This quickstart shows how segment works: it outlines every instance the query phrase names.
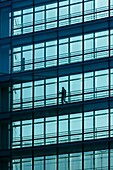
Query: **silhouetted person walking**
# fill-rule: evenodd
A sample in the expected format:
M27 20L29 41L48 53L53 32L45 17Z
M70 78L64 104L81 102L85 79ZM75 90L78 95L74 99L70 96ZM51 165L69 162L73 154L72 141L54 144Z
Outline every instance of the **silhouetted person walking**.
M62 104L67 103L65 99L66 99L66 91L64 87L62 87L62 92L61 93L62 97L61 95L62 103Z
M22 58L21 65L21 70L24 71L25 69L25 58Z

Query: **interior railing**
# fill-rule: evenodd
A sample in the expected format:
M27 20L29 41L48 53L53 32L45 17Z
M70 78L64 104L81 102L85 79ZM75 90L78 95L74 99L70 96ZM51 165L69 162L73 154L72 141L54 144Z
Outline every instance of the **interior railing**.
M84 129L84 136L85 140L96 139L103 138L107 138L109 134L109 127L107 126L101 126L103 127L90 128ZM59 141L59 143L68 142L81 141L82 139L82 129L77 130L67 131L59 132L59 137L58 135ZM36 135L34 137L34 141L35 145L43 145L54 144L56 143L57 133L57 132L53 133L47 133L46 135L42 134ZM31 136L27 135L29 136L23 136L21 139L23 140L20 140L20 137L13 137L12 146L14 147L18 146L19 142L22 144L22 147L29 146L27 145L32 145L32 134ZM111 134L112 137L113 135L113 125L110 130ZM44 137L45 135L45 139Z
M108 17L108 14L106 12L108 11L109 7L107 6L99 8L98 8L84 11L84 14L87 18L87 20L94 20L100 18ZM63 15L62 14L59 18L59 22L61 22L59 26L63 26L68 25L75 23L82 22L80 18L81 16L82 18L82 11L74 13L71 14ZM53 17L40 20L36 20L35 22L35 26L39 26L40 27L37 27L36 31L42 30L45 29L49 29L55 27L57 27L57 23L56 25L57 20L57 16L55 17ZM17 31L19 29L26 27L34 26L33 25L33 21L29 22L23 23L22 24L18 24L14 25L14 26L13 30L16 30L16 32L13 31L14 36L15 35L21 34L20 31L22 30ZM45 24L51 24L49 23L54 22L53 24L46 27L47 26L40 26ZM70 20L75 18L76 19L77 17L77 20L76 20L71 23ZM28 29L26 32L24 29L24 33L27 33ZM88 15L92 15L94 16L89 16L88 18ZM69 20L70 21L65 21L65 20ZM111 8L112 10L112 5Z
M34 59L34 65L38 68L42 67L46 68L44 67L49 67L57 65L57 60L59 57L59 65L65 64L69 64L75 62L75 63L78 62L82 62L82 51L75 51L75 52L59 54L57 58L57 55L52 55L47 58L49 59L44 60L44 58L39 57ZM105 46L101 47L88 49L84 51L84 60L91 60L104 57L109 57L108 54L108 46ZM28 70L29 68L33 63L33 60L31 59L27 60L25 60L25 68L26 66ZM16 67L20 67L20 70L18 71L21 71L21 61L17 61L19 62L14 62L13 65L13 71ZM110 46L111 51L113 48L113 46ZM16 72L15 70L14 72Z

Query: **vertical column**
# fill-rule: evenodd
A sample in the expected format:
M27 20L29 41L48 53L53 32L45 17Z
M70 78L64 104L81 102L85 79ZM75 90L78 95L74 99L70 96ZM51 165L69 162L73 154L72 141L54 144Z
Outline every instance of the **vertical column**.
M8 123L0 122L0 150L4 150L8 149L9 138L8 131ZM4 159L0 159L0 169L3 170L8 170L8 159L6 158L2 158Z
M10 21L10 8L8 8L4 7L6 8L1 8L0 13L0 37L2 38L9 37L10 33L11 26Z
M4 122L1 123L0 121L0 140L1 138L0 143L0 150L3 150L8 149L9 138L8 131L8 123L2 123Z
M7 160L0 161L0 169L3 170L8 170L8 160L6 159Z
M0 150L6 150L8 149L9 139L8 124L8 122L0 122ZM0 112L7 112L9 109L9 91L7 85L6 87L4 86L5 87L0 87ZM8 170L8 159L4 159L4 157L1 161L0 159L0 169L3 170L1 169L5 170Z
M0 104L1 108L0 106L0 112L8 112L9 108L9 90L7 86L5 87L1 87L0 90Z
M10 65L10 57L9 53L10 47L9 45L5 45L5 44L1 46L0 49L0 73L1 75L8 74L9 74L11 69L9 68L11 68Z

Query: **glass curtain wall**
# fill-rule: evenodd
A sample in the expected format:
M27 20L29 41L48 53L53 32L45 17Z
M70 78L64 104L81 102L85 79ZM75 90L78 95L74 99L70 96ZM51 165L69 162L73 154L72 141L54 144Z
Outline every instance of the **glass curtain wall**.
M109 4L108 0L103 0L101 3L100 0L84 0L84 12L83 9L83 0L77 0L76 2L73 0L66 0L64 1L59 2L59 6L58 3L56 3L46 4L38 6L32 7L24 9L18 10L13 9L12 16L12 35L17 35L29 33L33 31L33 26L35 31L39 31L47 29L49 29L57 27L57 22L59 22L59 27L65 26L68 25L75 24L83 22L83 14L84 16L84 22L100 19L107 17L108 17L109 13ZM113 15L112 8L113 10L113 5L112 0L111 0L110 5L110 9L111 9L110 14L111 16ZM59 15L58 12L58 5L59 7ZM35 11L34 15L33 12L33 11ZM34 17L34 22L33 20Z
M83 77L83 73L79 74L64 76L56 78L53 78L41 80L37 80L33 82L29 82L16 84L13 84L12 89L11 91L10 89L10 95L12 100L11 102L11 106L12 110L21 110L29 108L36 107L34 108L48 106L57 104L57 95L58 97L58 103L62 105L62 96L61 91L62 93L62 87L64 87L66 91L66 102L69 103L82 101L83 94L84 96L84 100L89 100L94 99L105 98L109 96L109 89L111 97L113 93L112 86L113 86L113 82L111 81L110 85L110 89L109 88L109 78L113 81L113 69L110 70L110 75L108 69L105 70L102 70L84 73L84 80ZM57 91L57 82L59 82L58 87L59 91Z
M43 118L45 117L34 119L34 123L31 121L33 120L16 121L12 123L12 129L9 130L12 134L12 140L11 138L12 144L12 148L19 148L32 146L32 136L34 136L34 146L48 145L55 144L57 143L57 137L58 139L58 143L62 143L71 142L82 141L83 139L83 134L84 136L84 140L92 140L97 139L108 138L109 136L109 128L110 130L110 137L112 137L113 135L113 109L110 109L110 118L109 115L109 109L106 109L102 110L98 110L86 112L85 111L83 115L82 112L74 113L67 114L58 116L58 122L57 120L57 116L49 117ZM32 134L32 129L34 129L34 134ZM82 122L82 121L84 121L84 128ZM109 118L110 120L110 128L109 125ZM57 134L57 128L58 130L58 137ZM84 132L84 134L81 133Z
M38 69L57 66L57 59L58 61L58 65L70 64L73 63L82 62L84 58L84 61L91 60L93 60L101 58L109 57L109 41L108 30L104 31L98 32L76 36L61 39L38 43L34 44L34 48L33 45L29 45L18 47L16 47L12 48L12 56L10 57L12 61L11 60L12 66L10 67L13 73L26 71L34 69ZM112 58L113 48L113 30L110 31L111 41L110 48L111 52L111 56ZM83 49L83 42L84 44L84 52ZM59 51L59 54L56 53ZM84 38L84 43L83 41ZM83 56L84 53L84 57Z
M56 155L48 156L35 157L33 163L34 161L34 167L32 167L32 159L30 158L18 159L14 159L12 163L12 170L20 170L20 166L21 168L21 170L25 170L26 167L28 170L32 170L32 168L34 168L34 170L40 169L38 170L51 170L49 169L56 170L58 165L58 170L74 170L72 169L76 167L76 170L82 170L82 156L83 156L82 152L80 152L78 153L62 154L58 155L58 160ZM84 170L93 170L95 169L108 170L108 150L93 150L95 151L90 151L84 152ZM112 168L113 152L112 148L110 151L111 156L110 159L111 159L110 168Z

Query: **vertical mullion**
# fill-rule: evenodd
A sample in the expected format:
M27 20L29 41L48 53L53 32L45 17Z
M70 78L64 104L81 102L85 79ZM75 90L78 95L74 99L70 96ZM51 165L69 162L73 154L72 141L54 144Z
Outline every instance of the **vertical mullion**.
M93 0L93 5L94 17L93 15L95 21L95 0Z
M20 101L21 105L20 109L22 110L23 106L23 103L22 96L23 98L22 93L22 89L23 91L22 87L22 83L21 81L20 91L21 95L20 93ZM21 60L22 61L23 56L23 47L21 47ZM23 63L21 62L21 64ZM22 69L22 65L21 66Z
M22 121L20 121L20 148L22 148ZM20 170L22 170L22 158L20 158Z
M46 5L44 5L44 15L45 21L45 25L44 29L46 30Z
M84 25L82 25L82 37L83 35L82 48L83 59L82 72L82 102L83 100L82 105L82 170L84 170ZM82 2L82 11L83 9L82 14L83 16L82 23L84 23L84 0Z
M20 170L22 170L22 158L20 158Z
M70 90L70 74L68 77L68 90L67 88L68 92L68 96L67 100L70 104L70 96L71 98L70 93L71 95Z
M23 34L23 26L24 28L23 21L23 10L20 12L22 12L21 15L21 34Z
M70 56L70 36L68 39L68 59L67 57L68 61L68 65L69 64L71 63Z
M20 96L21 108L20 108L22 111L23 107L23 103L22 96L23 98L22 92L23 94L22 89L23 91L22 87L23 89L22 84L22 83L21 81L20 92L21 93Z
M46 145L46 118L44 116L44 145Z
M32 113L32 170L34 170L34 110Z
M59 62L59 31L58 33L59 27L59 0L57 0L57 30L56 35L57 33L57 150L56 165L56 170L59 170L58 165L59 161L58 163L59 158L59 154L58 156L59 152L58 146L59 140L59 136L58 138L59 134L59 111L58 107L59 101L59 74L58 70Z
M12 117L10 112L10 170L12 169L12 146L13 132L12 121Z
M46 51L47 45L46 47L46 42L44 42L44 68L46 68L46 64L47 66L46 62L47 56L46 55Z
M70 134L71 136L70 129L70 114L68 114L68 142L71 142L71 137ZM68 170L70 170L70 154L68 154Z
M108 79L109 87L109 93L108 108L108 128L109 134L108 149L108 170L110 170L110 123L111 125L110 120L110 88L111 80L110 76L111 78L110 73L110 42L111 44L110 39L110 0L108 0L109 12L108 28L108 45L109 49L108 47L109 52L108 65L109 71L108 69L108 73L109 81Z
M70 36L68 39L68 62L70 65L71 62L71 60L70 55L71 57L70 48ZM70 137L71 139L70 132L70 114L68 114L68 142L70 142ZM68 84L68 102L70 103L71 100L70 99L71 96L69 95L71 94L70 91L70 82L71 84L70 78L70 74L68 77L69 86ZM69 24L71 24L70 19L70 0L69 1L69 5L68 3L69 7ZM69 165L70 161L69 163L70 154L68 154L68 170L70 167Z
M68 22L70 26L71 24L71 11L70 7L71 9L70 4L70 0L67 1L69 1L68 6L69 10L68 8L69 14L68 15L69 21Z
M71 48L70 40L70 36L68 39L68 50L69 48L68 55L68 64L72 63L71 62L71 55L70 48L71 50L70 46Z
M46 145L46 118L44 116L44 145ZM46 164L45 155L44 158L44 170L46 170Z
M13 74L13 52L12 47L13 49L12 45L12 41L13 31L13 19L14 15L13 17L12 4L11 7L11 29L10 27L11 31L11 47L10 45L11 49L10 56L11 56L10 59L11 67L10 65L11 69L10 67L11 72L9 73Z
M44 79L44 106L46 106L46 79Z
M95 141L95 109L93 112L93 138ZM93 169L95 169L95 151L93 151Z
M23 71L22 66L23 68L23 61L22 63L23 58L23 54L24 50L23 52L23 46L21 46L21 71ZM24 67L25 67L25 66L24 65Z
M22 121L20 121L20 148L22 148Z
M33 40L33 43L32 48L33 46L32 51L33 55L31 56L33 56L32 61L32 74L33 78L32 89L32 109L33 107L32 116L32 170L34 170L34 103L35 99L34 88L34 46L35 46L34 42L34 38L35 26L34 28L35 22L35 9L34 0L33 1L33 38L32 36Z
M12 78L11 77L10 90L10 170L13 168L12 165L12 144L13 134L12 129L13 131L12 124L12 114L11 113L13 109L12 110L13 102L13 91L12 84L13 86L12 82ZM12 65L12 60L13 62L12 57L12 42L13 28L12 30L13 26L13 15L12 4L12 0L11 1L11 67ZM11 71L11 75L12 77L12 73Z

